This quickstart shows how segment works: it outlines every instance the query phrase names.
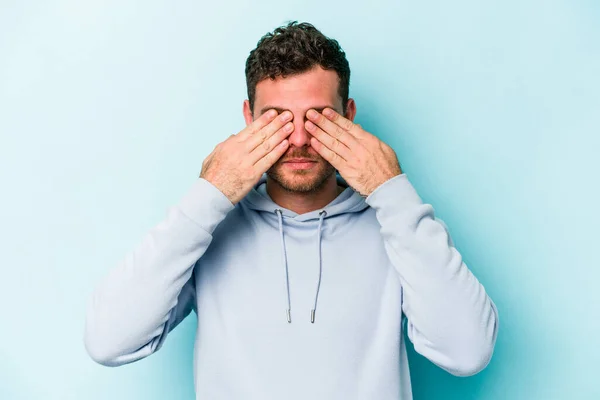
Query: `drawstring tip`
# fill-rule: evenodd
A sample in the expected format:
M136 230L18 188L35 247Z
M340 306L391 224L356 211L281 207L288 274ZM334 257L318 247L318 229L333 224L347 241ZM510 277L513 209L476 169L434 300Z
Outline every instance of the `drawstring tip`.
M286 310L287 318L288 323L291 323L291 314L290 309L288 309Z
M315 309L311 310L311 323L314 323L315 319L315 310L313 310Z

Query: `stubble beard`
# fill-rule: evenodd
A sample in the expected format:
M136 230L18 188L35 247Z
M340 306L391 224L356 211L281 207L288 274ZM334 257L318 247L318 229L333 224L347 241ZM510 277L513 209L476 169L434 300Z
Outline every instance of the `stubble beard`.
M322 189L329 177L336 172L335 168L327 161L322 159L317 162L319 164L309 170L291 170L285 167L282 163L278 162L267 171L267 175L280 186L285 190L291 193L304 193L317 192Z

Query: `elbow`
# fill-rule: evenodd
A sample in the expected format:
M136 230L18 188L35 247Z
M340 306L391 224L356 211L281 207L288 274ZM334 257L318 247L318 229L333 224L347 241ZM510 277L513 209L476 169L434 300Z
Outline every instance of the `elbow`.
M126 345L111 333L104 329L99 329L94 319L92 314L88 314L85 325L83 339L85 351L92 360L101 365L109 367L116 367L128 363L128 356L125 350Z
M84 335L84 346L87 353L93 361L101 365L109 367L116 367L134 362L143 359L157 351L161 346L164 339L164 335L160 335L151 339L148 343L138 346L131 343L125 343L126 337L113 337L110 340L110 335L105 332L95 330L88 324L86 327Z
M447 369L453 375L461 377L467 377L475 375L485 369L489 364L493 355L497 337L498 329L498 320L496 308L493 306L492 319L492 323L488 325L486 329L479 334L479 338L473 340L477 335L472 336L472 340L465 343L461 348L460 354L456 354L454 358L453 368Z
M134 361L144 356L145 348L134 351L137 347L134 340L135 336L131 333L127 334L128 331L117 314L105 311L107 307L100 307L93 297L89 304L85 318L83 333L83 345L88 356L95 362L103 366L110 367L117 367Z
M479 351L475 351L471 350L465 354L455 359L455 361L451 367L445 369L454 376L461 377L469 377L477 374L486 368L489 363L490 363L493 352L493 346Z
M112 356L109 352L105 351L102 347L95 343L90 341L86 335L84 342L85 348L87 353L93 361L101 365L109 367L113 367L118 365L116 362L116 357Z
M124 350L124 347L109 343L105 341L99 340L86 333L84 337L84 345L87 353L93 361L103 366L110 367L116 367L135 362L146 357L155 351L154 341L133 352Z
M111 335L103 329L98 328L103 325L97 321L95 310L91 306L88 310L85 320L83 340L84 347L86 352L91 359L102 366L112 367L120 365L118 361L118 354L117 347L110 339Z
M87 353L92 360L101 365L109 367L115 367L124 364L120 360L118 352L113 349L104 341L100 338L96 337L93 333L86 329L84 336L84 346Z
M428 346L421 346L421 343L415 342L415 350L419 353L427 358L436 365L451 374L458 377L467 377L475 375L485 369L490 362L492 357L494 347L494 343L489 341L480 341L476 344L472 341L460 340L460 343L454 342L452 346L444 346L444 349L434 349Z

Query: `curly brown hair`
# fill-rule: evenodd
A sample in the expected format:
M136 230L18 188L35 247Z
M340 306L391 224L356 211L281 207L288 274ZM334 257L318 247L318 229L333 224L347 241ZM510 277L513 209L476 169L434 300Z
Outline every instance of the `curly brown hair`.
M306 72L318 65L325 69L335 70L339 78L338 93L342 100L344 114L349 96L350 69L345 53L335 39L328 38L310 23L304 22L291 21L287 25L281 26L266 34L259 40L255 49L251 51L247 59L245 69L248 98L251 112L254 108L256 84L267 78L274 79L279 76L284 77Z

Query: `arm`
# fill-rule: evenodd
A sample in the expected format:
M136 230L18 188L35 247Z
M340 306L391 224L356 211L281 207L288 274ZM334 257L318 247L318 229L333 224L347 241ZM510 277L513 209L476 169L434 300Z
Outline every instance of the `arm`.
M87 308L84 339L86 350L94 361L107 366L118 366L139 360L157 351L162 345L168 333L178 325L195 307L195 289L193 275L194 266L211 243L213 231L234 206L225 195L205 179L200 177L177 205L169 209L166 219L150 230L143 239L95 288Z
M458 376L469 376L481 371L491 359L498 331L498 311L484 288L463 262L448 233L446 225L434 216L432 205L424 204L404 173L385 182L367 197L366 202L375 209L387 253L391 262L397 271L402 285L402 309L408 320L408 334L415 347L416 351L447 371Z
M162 345L168 333L188 315L195 303L193 274L194 266L207 249L212 240L212 234L217 226L243 197L251 190L261 177L287 150L289 143L286 139L291 133L283 127L293 127L291 120L293 115L288 111L279 116L277 110L269 110L251 122L247 118L247 126L239 132L218 144L204 161L200 177L178 205L170 209L167 218L151 230L137 247L96 287L88 307L85 330L85 346L91 357L103 365L116 366L136 361L157 351Z

